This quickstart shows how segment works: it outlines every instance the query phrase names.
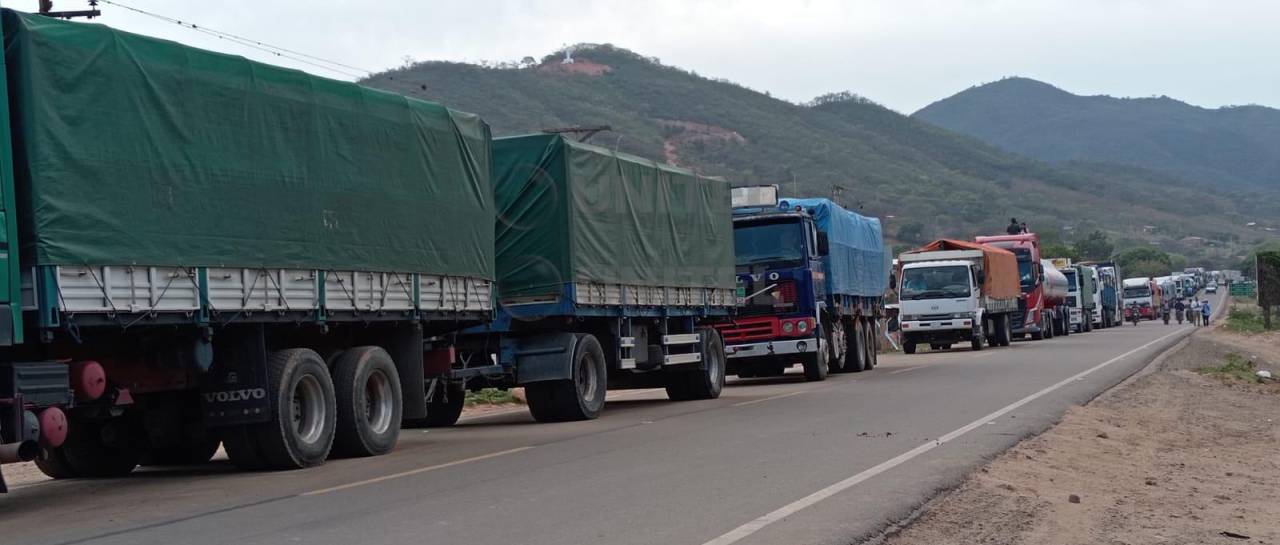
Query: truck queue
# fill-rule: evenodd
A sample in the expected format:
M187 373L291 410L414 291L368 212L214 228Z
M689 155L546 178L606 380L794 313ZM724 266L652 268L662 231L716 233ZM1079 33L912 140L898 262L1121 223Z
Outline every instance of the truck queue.
M141 465L203 464L221 447L243 469L292 469L319 465L331 456L378 456L394 449L402 427L454 425L468 389L524 387L532 417L542 422L596 419L611 388L662 388L673 401L717 398L729 373L742 377L776 376L799 364L807 381L876 368L890 290L898 292L903 351L967 344L974 350L1113 327L1131 299L1150 317L1162 289L1188 290L1182 283L1123 280L1114 263L1076 263L1045 260L1034 232L939 241L901 255L895 271L879 219L859 215L826 198L784 198L774 186L731 189L729 182L554 134L493 138L483 119L431 103L123 32L3 10L7 97L0 168L0 463L32 461L53 478L120 476Z

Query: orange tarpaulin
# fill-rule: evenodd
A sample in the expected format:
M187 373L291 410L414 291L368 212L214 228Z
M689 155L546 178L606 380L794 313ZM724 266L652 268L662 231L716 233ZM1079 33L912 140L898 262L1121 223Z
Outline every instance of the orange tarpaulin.
M932 242L916 250L906 252L911 254L937 251L978 250L983 252L983 268L986 275L982 290L986 296L998 299L1015 298L1021 296L1020 280L1017 259L1014 253L1004 249L989 245L966 241L947 239L941 239Z

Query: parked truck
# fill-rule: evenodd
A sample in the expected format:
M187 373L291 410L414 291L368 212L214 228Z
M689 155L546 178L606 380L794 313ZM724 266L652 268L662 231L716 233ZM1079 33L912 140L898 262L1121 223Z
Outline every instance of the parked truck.
M1095 306L1096 284L1096 270L1086 265L1073 264L1069 258L1056 258L1051 260L1056 268L1067 278L1067 296L1064 304L1068 314L1068 323L1071 331L1077 333L1092 331L1092 314Z
M1140 319L1150 320L1155 318L1155 310L1158 306L1159 295L1158 288L1153 280L1149 278L1138 277L1123 279L1124 315L1126 319L1130 318L1135 304Z
M728 350L729 370L740 377L781 376L790 365L802 363L807 381L824 380L829 372L859 372L876 366L880 318L883 314L891 258L884 244L880 220L853 213L824 198L778 199L775 187L739 188L733 223L739 308L734 319L720 325Z
M423 339L489 320L492 310L494 210L489 179L489 129L479 118L440 105L111 29L6 10L0 12L5 50L0 118L0 463L32 460L52 478L122 476L138 465L205 463L222 443L232 462L243 468L293 469L320 464L331 454L363 456L386 453L397 443L402 418L420 418L425 413Z
M1053 326L1059 316L1057 306L1065 296L1065 278L1055 270L1051 274L1052 278L1047 279L1044 264L1041 257L1039 238L1034 232L1014 235L982 236L975 239L979 244L987 244L1011 251L1017 257L1020 279L1020 285L1023 296L1020 300L1020 311L1013 316L1012 331L1016 339L1029 334L1034 341L1052 337L1058 332Z
M1018 312L1021 295L1017 259L1012 252L993 246L963 241L942 239L900 255L899 287L900 323L903 352L914 354L918 344L928 343L933 349L945 349L956 343L968 342L973 350L982 350L985 344L1007 346L1011 343L1013 318Z
M1087 264L1094 267L1098 273L1097 292L1096 298L1098 303L1094 311L1094 327L1109 328L1123 323L1123 305L1120 275L1115 262L1088 262Z
M428 426L454 425L461 410L464 389L524 386L531 415L541 422L592 419L602 411L607 389L663 387L672 400L710 399L719 396L725 380L725 347L712 323L726 318L734 307L733 240L729 183L642 158L576 141L555 133L494 139L493 144L494 186L497 207L496 260L499 310L493 322L432 343L428 354L429 406Z

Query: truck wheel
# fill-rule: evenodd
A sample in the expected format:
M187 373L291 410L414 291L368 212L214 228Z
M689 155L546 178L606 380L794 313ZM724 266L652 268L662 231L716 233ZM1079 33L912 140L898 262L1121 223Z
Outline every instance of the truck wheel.
M811 382L818 381L822 381L827 378L829 371L827 356L827 351L820 348L811 354L804 354L803 367L805 380ZM821 333L815 339L822 339Z
M851 327L850 329L853 333L846 345L845 368L844 370L848 372L861 372L867 369L866 354L864 343L865 336L863 332L862 324L860 319L855 318L851 322Z
M391 357L383 348L375 346L361 346L344 351L336 360L333 371L337 413L334 447L339 454L354 457L373 456L387 453L395 447L401 426L403 399L397 370Z
M128 446L128 432L123 423L116 419L105 421L86 421L77 422L73 420L64 443L54 451L59 451L74 476L94 478L117 477L129 474L137 467L140 457L140 452Z
M828 334L827 338L828 360L831 373L840 373L848 371L855 372L861 371L861 367L847 357L849 353L848 349L856 343L857 333L856 328L846 328L847 319L838 319L828 321ZM848 368L851 364L855 368ZM856 326L856 321L851 323Z
M995 317L995 345L1003 347L1010 346L1012 337L1011 330L1010 320L1008 315L1003 314Z
M876 328L876 321L873 319L865 319L863 329L865 342L862 343L865 354L865 361L864 370L868 371L874 369L877 364L878 352L878 338Z
M433 379L438 381L436 386L437 390L427 401L426 414L425 418L402 420L401 428L427 428L450 427L456 424L463 410L466 398L465 385L461 382Z
M607 387L607 379L604 353L598 341L592 334L579 335L571 361L571 379L531 383L526 387L527 401L534 418L541 422L584 420L597 418L604 404Z
M666 390L669 398L674 401L680 401L718 398L722 391L725 379L725 361L726 357L723 342L720 336L714 328L698 328L701 345L701 354L706 368L693 371L668 372Z
M296 469L320 465L328 456L334 441L337 417L336 396L332 379L324 360L313 350L303 348L280 350L270 353L267 361L268 395L273 396L272 411L269 421L252 426L259 453L267 467L275 469Z
M207 437L203 438L189 438L180 445L171 447L151 449L142 456L141 465L148 466L177 466L198 465L208 463L216 453L220 444L219 439Z
M59 479L74 478L79 476L70 466L60 448L44 448L34 462L38 469L47 476L54 479Z
M980 351L984 349L985 345L985 333L981 324L976 326L976 327L971 340L971 347L973 351Z
M904 341L902 345L903 352L908 355L916 353L916 343Z

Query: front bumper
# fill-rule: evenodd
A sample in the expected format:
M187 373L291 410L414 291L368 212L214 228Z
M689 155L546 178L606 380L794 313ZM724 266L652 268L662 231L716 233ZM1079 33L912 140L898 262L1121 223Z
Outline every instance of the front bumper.
M729 359L735 359L797 354L814 353L820 348L819 340L811 338L783 339L759 342L730 345L726 347L726 354Z

